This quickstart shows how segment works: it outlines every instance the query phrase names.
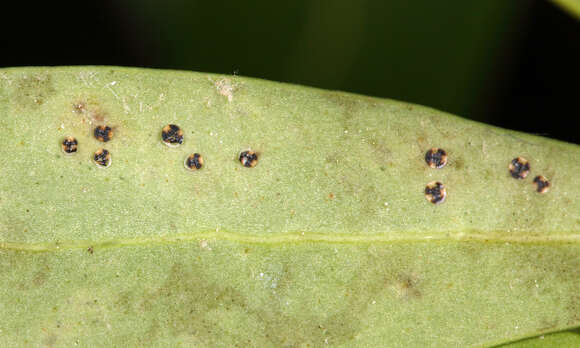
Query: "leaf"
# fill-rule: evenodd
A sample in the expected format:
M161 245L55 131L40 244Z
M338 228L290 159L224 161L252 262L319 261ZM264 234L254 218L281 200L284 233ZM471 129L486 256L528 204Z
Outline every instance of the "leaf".
M552 0L554 3L561 7L561 9L565 11L569 14L577 19L580 19L580 0Z
M0 345L103 346L335 346L354 347L401 346L488 346L580 326L579 267L580 188L576 179L580 168L579 146L482 125L418 105L239 77L186 72L108 67L0 69L0 126L3 132L0 189ZM161 140L162 128L170 123L180 126L184 135L183 145L168 148ZM444 203L432 204L425 197L425 186L432 181L441 181L448 192ZM434 147L445 149L449 163L439 170L425 164L425 152ZM508 164L518 156L530 162L529 176L520 180L509 175ZM111 152L111 166L100 169L93 161L94 152L102 147ZM204 156L202 169L190 172L183 165L187 156L195 152ZM249 150L259 154L256 167L243 167L239 161L240 152ZM93 136L95 126L111 126L112 139L104 144ZM79 151L69 155L61 151L64 137L75 136ZM551 183L548 193L537 193L533 177L543 174Z
M543 335L536 337L526 339L516 342L500 346L503 348L535 348L558 347L575 347L580 346L580 329L574 330L559 332L547 335Z

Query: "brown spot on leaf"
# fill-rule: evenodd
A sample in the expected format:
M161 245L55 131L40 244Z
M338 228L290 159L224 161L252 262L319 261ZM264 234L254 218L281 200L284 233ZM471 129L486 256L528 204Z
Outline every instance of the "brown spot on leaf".
M35 287L39 287L43 285L46 281L48 278L48 276L46 270L41 270L37 272L36 272L33 278L33 284Z
M403 275L399 275L395 281L391 285L393 290L397 296L402 299L412 299L421 297L421 293L417 287L418 283L417 277L411 274L407 274Z
M87 106L85 101L78 101L72 103L72 111L75 113L80 114L84 114L87 110L86 111Z
M54 95L55 91L51 75L45 74L36 74L32 75L27 75L20 78L16 83L16 88L14 92L13 99L18 105L24 108L35 108L44 104L48 99Z
M74 99L71 103L72 108L71 109L73 116L72 120L76 123L92 125L103 125L107 123L108 119L108 112L103 108L101 104L96 97L81 97ZM71 120L68 117L66 121Z
M456 168L454 169L460 170L464 168L464 160L461 158L454 158L456 159L452 161L452 165Z

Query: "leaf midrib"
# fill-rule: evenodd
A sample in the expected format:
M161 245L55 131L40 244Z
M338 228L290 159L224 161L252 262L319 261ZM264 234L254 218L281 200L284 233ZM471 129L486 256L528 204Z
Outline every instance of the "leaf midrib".
M396 243L431 242L443 242L447 241L456 242L503 243L532 244L561 244L580 243L580 234L575 233L541 236L528 234L522 235L508 235L497 233L471 232L467 233L459 232L442 232L432 235L413 236L405 235L371 235L314 233L310 232L276 234L264 235L219 231L205 231L187 234L168 235L97 240L77 240L29 243L23 242L0 242L0 249L8 250L38 252L53 252L78 249L95 248L102 249L114 247L139 246L148 246L197 242L204 240L222 240L234 242L254 244L314 243L347 244Z

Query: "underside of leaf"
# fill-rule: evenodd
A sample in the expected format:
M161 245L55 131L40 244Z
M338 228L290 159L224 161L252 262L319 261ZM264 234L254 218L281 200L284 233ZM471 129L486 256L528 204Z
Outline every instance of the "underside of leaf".
M580 326L580 189L577 178L580 167L579 146L475 123L425 107L394 101L239 77L198 73L109 67L0 69L0 125L3 154L0 158L0 343L5 344L67 346L177 345L218 347L313 346L375 347L380 346L487 346ZM446 165L429 167L426 152L441 148L446 154ZM444 199L435 202L428 185L439 182L445 189ZM179 127L182 139L166 146L171 124ZM196 152L204 163L197 168L187 167L187 158ZM106 167L95 164L96 152L106 150ZM550 184L540 187L540 175Z

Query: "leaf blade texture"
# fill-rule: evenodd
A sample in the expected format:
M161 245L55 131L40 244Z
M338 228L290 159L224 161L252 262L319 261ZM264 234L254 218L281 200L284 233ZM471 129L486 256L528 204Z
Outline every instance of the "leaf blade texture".
M0 108L3 139L0 220L1 305L3 317L0 342L42 343L59 346L81 345L292 346L487 346L575 327L580 323L579 259L580 189L575 175L580 171L578 146L475 123L425 107L400 102L232 76L113 67L5 68L0 71ZM434 180L444 183L447 194L444 202L434 205L425 198L425 186ZM171 123L183 130L183 143L175 148L162 143L162 129ZM445 149L449 162L438 170L425 164L425 152L434 147ZM514 180L507 167L517 156L530 162L528 177ZM184 168L184 159L193 152L203 155L203 168L192 172ZM92 156L100 147L111 152L111 166L99 169ZM251 150L259 156L255 167L243 167L239 160L240 152ZM70 155L62 152L62 140L69 135L78 140L78 151ZM539 194L532 179L541 174L550 180L549 192ZM94 137L94 127L108 125L113 131L107 143Z

